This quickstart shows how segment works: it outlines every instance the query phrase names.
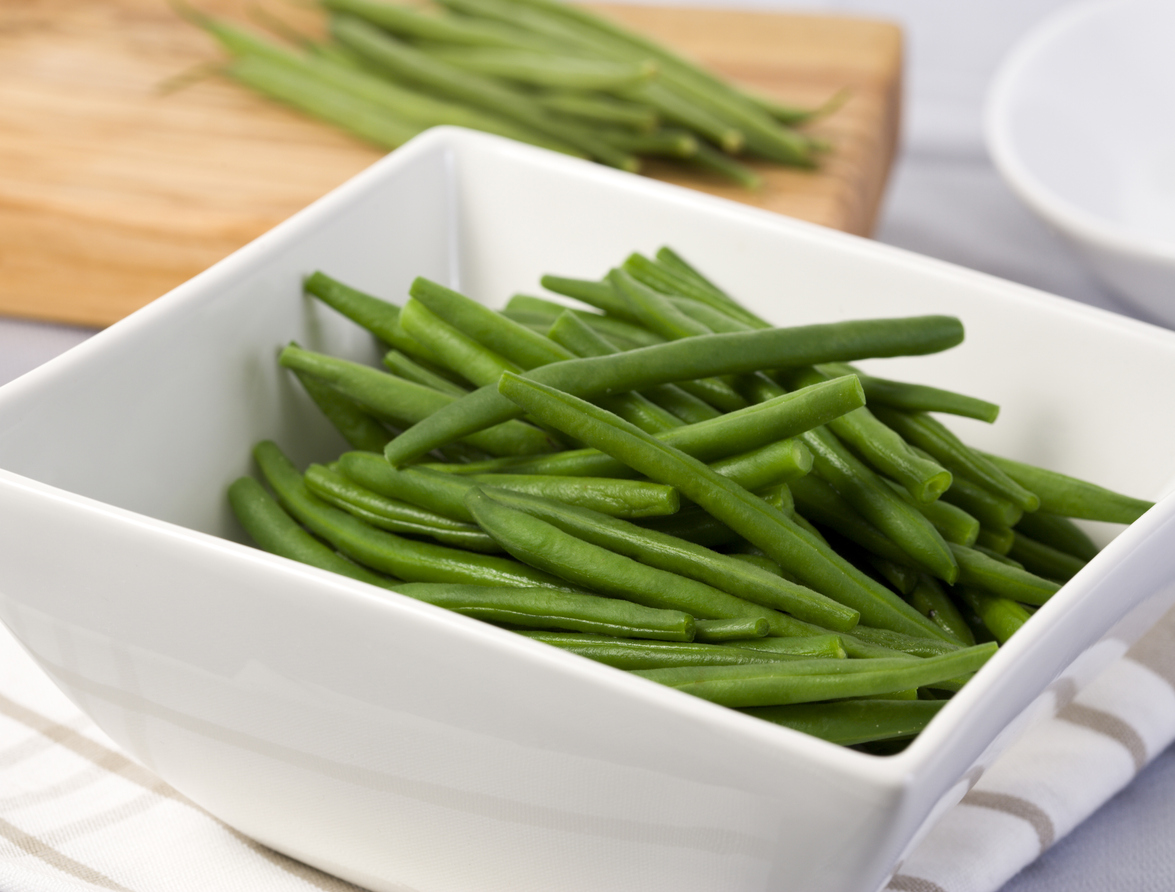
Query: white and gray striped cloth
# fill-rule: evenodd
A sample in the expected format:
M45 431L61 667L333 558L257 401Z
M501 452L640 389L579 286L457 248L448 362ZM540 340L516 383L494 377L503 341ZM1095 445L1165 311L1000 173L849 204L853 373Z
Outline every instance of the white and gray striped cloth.
M356 887L271 851L225 826L126 756L50 683L0 624L0 890L7 892L79 892L97 889L125 892L181 892L212 889L286 892L352 890ZM1173 610L1137 645L1080 694L1059 690L1063 705L1056 717L1033 728L987 771L896 872L887 888L899 892L993 892L1122 788L1175 738L1175 614Z

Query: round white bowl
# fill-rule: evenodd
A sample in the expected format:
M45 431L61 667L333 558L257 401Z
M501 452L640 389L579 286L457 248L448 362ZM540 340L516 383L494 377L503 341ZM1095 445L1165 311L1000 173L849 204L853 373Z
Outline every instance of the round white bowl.
M1068 6L1026 35L1004 61L989 90L985 126L988 148L997 168L1018 196L1081 249L1100 278L1121 296L1169 325L1175 325L1175 114L1175 4L1167 0L1098 0Z

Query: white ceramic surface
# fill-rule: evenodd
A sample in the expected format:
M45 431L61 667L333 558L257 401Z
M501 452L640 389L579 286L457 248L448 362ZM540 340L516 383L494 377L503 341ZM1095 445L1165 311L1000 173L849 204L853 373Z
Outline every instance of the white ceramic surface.
M330 456L342 446L273 361L288 340L358 358L374 356L373 343L349 323L300 295L300 279L319 267L357 286L402 302L412 277L427 274L493 304L535 286L543 271L594 277L631 252L671 244L756 309L782 324L881 315L952 313L964 319L968 343L935 357L878 361L878 370L970 391L1005 405L998 425L956 424L973 443L1144 496L1159 496L1175 474L1175 388L1152 388L1175 374L1175 334L891 248L484 135L441 129L420 138L246 248L128 319L0 391L0 616L57 683L129 752L209 812L270 846L372 889L447 892L562 890L873 892L932 817L951 804L1031 718L1054 707L1050 685L1063 675L1082 685L1175 600L1175 500L1166 500L1116 539L1018 634L901 755L882 759L824 743L454 614L240 545L223 494L228 482L249 470L249 446L274 437L300 461Z
M1169 325L1175 325L1175 119L1170 112L1175 105L1175 5L1166 0L1097 0L1066 7L1025 36L1004 61L990 88L985 123L988 147L996 167L1020 198L1079 246L1100 278L1123 297Z

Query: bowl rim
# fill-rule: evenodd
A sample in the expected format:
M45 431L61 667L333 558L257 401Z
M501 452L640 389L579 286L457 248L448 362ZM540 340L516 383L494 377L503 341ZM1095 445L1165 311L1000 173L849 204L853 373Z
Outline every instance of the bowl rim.
M1133 234L1072 202L1043 185L1017 153L1009 112L1025 71L1038 55L1065 38L1071 30L1127 4L1145 7L1155 5L1151 0L1084 0L1050 15L1029 30L1011 49L1000 64L988 88L983 115L983 131L988 152L996 168L1016 194L1027 204L1054 226L1099 249L1147 261L1175 265L1175 244L1149 236Z

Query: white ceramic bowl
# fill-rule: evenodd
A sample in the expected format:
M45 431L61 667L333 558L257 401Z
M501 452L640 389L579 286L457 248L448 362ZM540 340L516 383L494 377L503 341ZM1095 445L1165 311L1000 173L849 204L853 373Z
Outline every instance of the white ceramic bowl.
M877 758L793 732L460 616L241 545L223 493L230 480L250 470L249 448L258 438L276 438L300 461L330 456L342 446L275 363L275 351L289 340L355 357L373 357L373 344L352 325L301 295L301 278L319 267L357 286L401 301L413 276L430 275L493 303L535 285L541 272L596 276L632 251L672 244L756 309L782 323L926 313L957 313L969 330L966 345L935 357L880 361L875 368L966 390L1005 404L998 425L959 424L973 442L1144 496L1158 496L1175 472L1175 388L1150 386L1175 376L1175 333L843 234L476 133L440 129L416 140L246 248L127 319L0 391L0 615L49 675L126 750L209 812L267 845L372 889L429 892L780 890L871 892L881 886L904 851L1034 716L1054 709L1050 685L1063 675L1081 686L1175 600L1175 500L1166 500L1115 540L1015 637L900 756Z
M1164 323L1175 326L1175 115L1175 5L1166 0L1098 0L1067 6L1034 29L1013 49L997 73L989 92L985 124L987 144L996 167L1020 198L1079 247L1099 277L1117 293Z

